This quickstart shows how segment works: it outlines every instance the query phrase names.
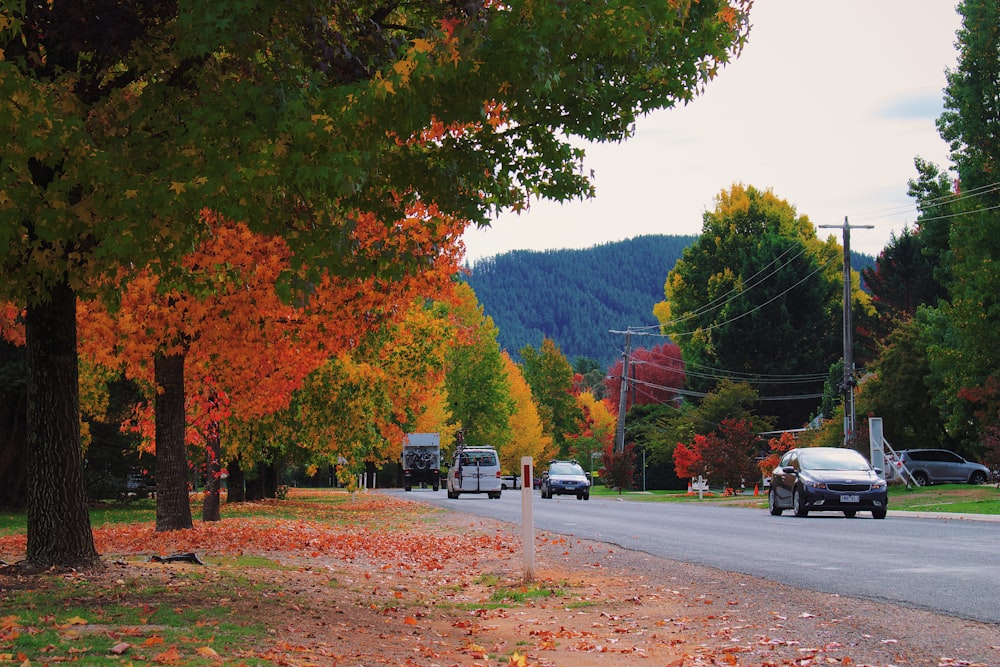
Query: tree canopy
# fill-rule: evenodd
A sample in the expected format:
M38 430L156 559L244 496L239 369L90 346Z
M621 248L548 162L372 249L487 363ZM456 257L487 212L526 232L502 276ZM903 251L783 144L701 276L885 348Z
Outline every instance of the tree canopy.
M781 398L780 405L767 411L780 417L781 423L797 428L805 423L818 402L818 392L828 367L839 355L842 327L841 250L833 238L820 242L809 219L776 194L749 186L735 185L718 195L715 209L704 214L702 236L685 253L666 279L665 300L654 308L665 332L680 346L691 384L706 392L724 376L758 384L761 400ZM855 289L859 302L866 299Z
M420 201L456 218L484 225L497 210L523 207L532 196L562 199L590 195L591 185L569 136L608 141L626 138L637 115L690 100L742 46L749 28L749 0L604 5L517 2L287 3L254 4L236 0L144 4L135 0L7 2L0 8L0 132L5 138L0 186L0 297L26 307L30 497L28 561L40 566L85 564L97 560L81 490L75 323L76 296L114 292L120 270L156 264L168 284L184 278L178 260L209 233L196 214L206 207L261 234L281 236L310 280L325 269L341 275L397 276L423 267L445 237L438 218L427 216L423 234L397 235L397 244L361 243L355 233L368 213L391 235L408 206ZM159 356L171 387L184 386L175 356ZM164 391L174 409L184 400Z

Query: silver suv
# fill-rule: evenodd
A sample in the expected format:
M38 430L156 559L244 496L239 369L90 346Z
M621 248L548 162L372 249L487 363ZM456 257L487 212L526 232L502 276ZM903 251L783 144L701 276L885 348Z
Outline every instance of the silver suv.
M908 470L914 483L919 486L930 484L951 482L977 484L983 484L989 479L990 471L986 466L965 459L952 451L940 449L911 449L899 452L899 462L887 462L886 468L894 471L894 475L902 474L902 465Z
M578 500L588 500L590 495L590 480L579 464L574 460L568 461L551 461L547 472L543 477L541 485L541 498L550 499L555 495L575 495Z

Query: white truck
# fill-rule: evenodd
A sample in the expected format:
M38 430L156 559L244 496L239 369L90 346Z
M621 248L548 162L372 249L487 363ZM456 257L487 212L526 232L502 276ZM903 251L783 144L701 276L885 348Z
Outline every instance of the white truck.
M431 485L433 491L438 491L440 487L440 433L410 433L404 437L401 460L404 490L411 491L413 485L424 483Z

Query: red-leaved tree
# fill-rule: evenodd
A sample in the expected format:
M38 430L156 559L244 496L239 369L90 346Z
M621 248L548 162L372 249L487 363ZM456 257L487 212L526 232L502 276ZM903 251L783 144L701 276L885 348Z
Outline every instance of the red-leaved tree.
M750 427L750 423L745 420L724 419L718 432L713 432L703 435L696 435L690 444L678 443L674 451L675 470L680 477L696 477L700 475L714 483L727 489L735 489L759 477L759 472L755 458L755 449L760 438Z
M625 445L623 451L616 451L613 443L609 443L602 456L602 464L600 475L606 485L618 489L619 493L633 488L635 475L635 461L634 444L630 443Z
M626 412L634 405L659 404L667 404L676 399L678 389L684 386L686 377L679 347L670 342L649 349L638 348L633 351L630 357L627 381ZM620 404L624 361L619 360L607 371L605 383L607 400L617 409Z

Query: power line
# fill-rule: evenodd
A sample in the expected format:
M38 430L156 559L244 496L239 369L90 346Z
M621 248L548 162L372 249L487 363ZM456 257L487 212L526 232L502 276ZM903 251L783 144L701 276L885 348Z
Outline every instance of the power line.
M824 270L835 263L833 259L827 262L818 266L814 270L792 285L766 301L745 312L721 322L717 322L688 332L671 332L671 336L682 336L693 335L705 331L716 329L731 323L755 312L775 301L801 285L818 273Z
M905 213L913 213L919 215L921 206L937 206L979 197L1000 190L1000 181L980 186L958 194L948 194L915 203L880 209L875 209L861 213L853 218L860 221L867 221L896 216Z
M735 300L736 296L731 299L726 299L731 295L743 296L754 288L776 274L807 251L804 245L799 247L799 253L780 266L761 278L757 279L766 269L781 260L797 246L789 246L784 252L746 279L745 283L741 285L735 285L727 292L717 297L708 303L695 310L685 314L681 318L664 323L663 326L668 326L680 323L724 306Z

